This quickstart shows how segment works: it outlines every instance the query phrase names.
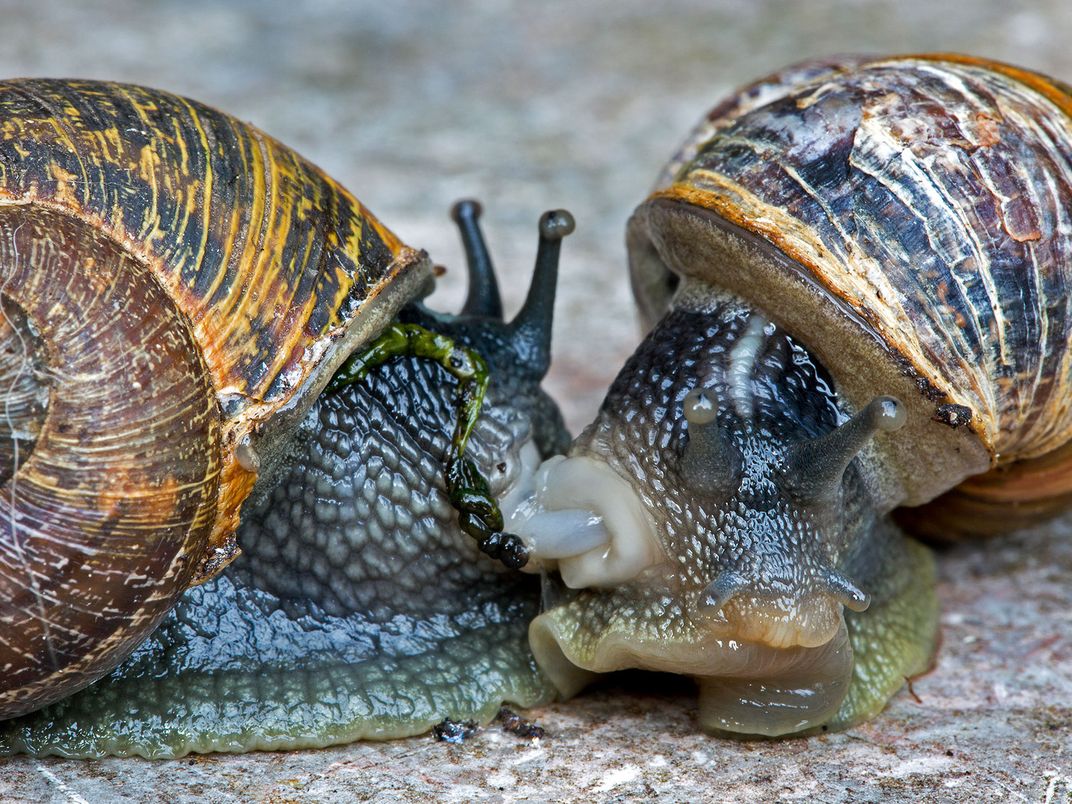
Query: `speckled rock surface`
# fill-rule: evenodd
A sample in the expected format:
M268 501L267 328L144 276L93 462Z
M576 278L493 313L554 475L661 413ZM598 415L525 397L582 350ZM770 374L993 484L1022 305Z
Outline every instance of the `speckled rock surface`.
M461 299L460 249L446 213L452 200L470 194L484 200L486 228L500 264L508 310L522 299L535 247L535 218L547 206L569 206L580 225L565 246L552 385L575 431L592 416L606 385L638 339L624 271L623 223L667 156L699 115L730 87L796 59L833 52L951 50L979 52L1072 79L1072 5L1066 1L950 3L926 0L785 3L761 0L650 3L643 0L523 3L322 0L314 3L102 0L28 3L0 0L0 74L83 76L150 84L192 95L250 120L307 155L341 180L406 240L450 268L435 301L448 309ZM384 745L364 744L308 753L205 757L173 763L0 760L0 801L332 801L365 800L954 801L1068 801L1072 795L1072 522L983 546L960 547L940 557L944 642L937 669L896 698L881 719L845 734L776 743L733 743L696 735L690 694L611 687L533 714L549 733L535 744L489 728L462 746L421 738Z

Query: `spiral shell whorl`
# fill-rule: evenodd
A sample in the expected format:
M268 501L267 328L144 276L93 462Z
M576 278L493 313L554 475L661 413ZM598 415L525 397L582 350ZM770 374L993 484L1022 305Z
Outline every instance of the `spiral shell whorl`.
M431 275L427 258L403 244L348 192L300 156L248 124L187 99L152 89L111 83L30 79L0 83L0 200L60 209L107 234L147 265L190 322L224 412L223 457L217 525L211 541L225 559L235 551L230 537L237 525L240 506L256 478L234 456L235 447L252 433L293 422L353 346L382 327Z
M8 353L27 354L27 341L39 341L37 382L48 387L48 408L34 444L14 453L10 475L0 492L0 662L5 682L0 694L0 719L42 705L94 680L146 635L187 585L207 544L214 524L220 465L220 415L205 366L186 320L150 274L105 237L68 216L27 206L0 207L0 295L25 315L25 326L16 320L3 347ZM29 364L17 368L15 377L34 371Z
M15 359L0 359L6 418L8 484L0 496L0 719L35 708L84 686L119 663L150 632L183 590L222 568L238 552L234 540L240 508L255 483L258 451L266 452L302 415L348 353L378 332L431 277L427 257L404 246L347 192L307 161L247 124L186 99L150 89L101 82L37 80L0 82L0 307L8 316L0 331ZM26 366L44 368L27 382Z
M1069 286L1072 281L1072 127L1067 89L1031 72L965 57L941 56L800 64L758 83L716 108L670 165L656 194L636 214L631 229L634 282L650 318L660 306L658 275L671 269L731 287L803 338L858 405L877 392L915 396L913 451L889 452L900 489L889 500L920 503L987 467L1049 454L1072 438ZM726 239L707 251L681 241L706 229L708 241ZM921 451L955 456L929 463ZM879 360L888 364L884 371L867 364Z

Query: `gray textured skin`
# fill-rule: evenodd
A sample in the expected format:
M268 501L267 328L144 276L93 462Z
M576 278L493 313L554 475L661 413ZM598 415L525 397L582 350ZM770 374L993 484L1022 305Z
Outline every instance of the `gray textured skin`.
M452 379L437 365L415 358L400 358L381 366L365 381L319 399L303 421L285 464L275 472L279 485L247 506L238 538L244 552L221 577L188 592L155 633L118 669L87 690L38 712L0 725L0 755L20 751L71 756L130 755L169 757L191 752L315 747L365 738L386 738L423 732L443 718L489 720L504 701L528 707L554 695L534 664L525 634L538 605L537 580L508 570L479 552L473 539L460 531L443 487L443 460L455 420ZM492 384L467 449L498 495L517 475L519 449L533 434L547 450L567 440L557 409L538 388L539 376L519 370L494 372L511 362L502 324L474 319L434 320L424 308L411 308L403 317L429 324L480 351L493 367Z
M272 493L246 514L239 536L244 555L233 571L243 581L303 606L311 601L334 616L362 610L381 622L395 615L445 613L458 608L456 594L507 571L482 557L474 540L456 529L457 514L443 493L442 468L454 416L449 397L431 391L446 373L427 361L403 360L385 367L363 384L349 386L319 400L301 428L301 451ZM529 420L514 407L488 405L475 427L467 452L485 470L493 495L498 496L518 477L520 444L531 436ZM398 411L419 411L412 420L402 420Z

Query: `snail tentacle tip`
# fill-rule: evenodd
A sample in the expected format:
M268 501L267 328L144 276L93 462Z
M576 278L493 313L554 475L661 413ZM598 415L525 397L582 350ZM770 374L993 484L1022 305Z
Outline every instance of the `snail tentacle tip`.
M876 430L884 432L894 432L901 429L907 422L907 414L904 404L895 396L879 396L872 400L868 406L873 424Z
M455 224L467 219L476 220L480 218L483 212L482 204L478 200L469 198L459 200L452 205L450 215Z
M557 209L544 212L539 219L539 232L542 239L557 241L569 235L575 231L575 219L569 211L564 209Z
M714 421L718 412L718 405L712 393L706 389L696 388L689 392L686 396L683 403L683 415L690 424L704 425Z
M823 575L822 581L828 592L847 608L855 612L863 612L869 608L871 601L870 595L862 591L851 580L841 573L829 568Z
M705 587L700 595L698 608L703 612L713 614L719 611L746 586L746 580L739 574L730 570L726 570Z

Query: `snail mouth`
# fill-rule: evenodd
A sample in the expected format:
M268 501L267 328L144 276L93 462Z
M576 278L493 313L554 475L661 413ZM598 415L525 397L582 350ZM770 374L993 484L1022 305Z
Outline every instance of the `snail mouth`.
M712 631L724 640L758 644L773 648L816 648L830 643L843 625L841 607L836 601L825 595L817 595L790 606L776 605L753 599L735 599L726 604L712 625Z
M608 616L602 601L597 601L585 594L538 616L529 627L529 642L538 664L565 698L573 695L603 674L621 670L636 669L689 675L699 687L699 717L702 728L710 732L762 736L788 735L821 726L836 715L847 692L852 675L853 660L846 627L840 615L828 641L815 645L794 644L786 647L724 636L724 630L701 622L679 622L668 629L665 622L657 629L655 625L656 611L649 616L634 611Z
M516 493L503 501L502 509L509 529L519 535L529 549L530 561L524 569L531 572L557 571L568 588L611 587L632 579L664 558L656 536L655 526L633 486L605 462L586 456L555 456L543 462L533 474L527 493Z

